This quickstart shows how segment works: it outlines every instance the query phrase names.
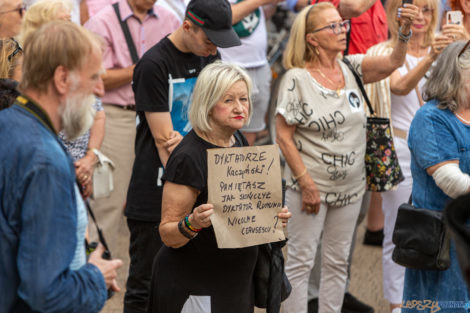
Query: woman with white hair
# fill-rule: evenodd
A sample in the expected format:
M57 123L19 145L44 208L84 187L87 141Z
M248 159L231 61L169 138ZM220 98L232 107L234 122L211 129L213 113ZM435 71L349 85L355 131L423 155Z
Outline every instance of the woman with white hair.
M186 302L207 300L209 304L207 313L230 313L253 312L253 274L258 252L258 246L235 249L218 249L210 217L213 213L213 205L208 203L207 174L207 149L248 146L247 142L239 130L249 121L251 114L251 81L247 73L238 66L228 63L216 62L205 67L201 72L194 87L193 98L189 113L189 119L193 128L183 139L170 156L162 178L165 182L162 199L162 214L159 229L164 246L160 249L154 261L149 312L168 313L193 312L191 310L181 311ZM291 214L284 207L278 215L285 225Z
M411 171L413 179L412 194L413 205L417 208L423 208L431 210L442 211L450 200L470 191L470 55L469 42L458 41L449 45L440 55L425 86L423 99L427 101L417 112L411 124L409 132L408 144L411 152ZM453 303L458 306L452 306L452 313L467 312L467 308L463 306L469 299L468 290L460 270L453 241L451 242L450 255L450 268L444 271L430 270L406 269L403 299L405 303L415 300L434 300L439 301L438 305L441 309L445 309L444 304ZM421 312L419 306L410 309L405 312Z
M383 284L384 296L390 303L390 311L394 313L399 312L402 301L405 268L395 263L392 259L392 253L395 246L392 241L393 232L397 216L398 209L401 204L408 201L412 190L412 180L410 166L411 155L407 144L408 131L412 120L417 110L423 105L422 94L422 89L426 79L426 74L443 49L454 40L455 35L452 30L461 27L456 25L439 35L435 34L438 22L439 4L437 0L415 0L414 4L419 8L420 12L411 27L413 34L408 45L405 63L391 74L389 78L367 85L366 89L379 116L390 118L393 129L393 139L399 163L405 179L394 189L374 195L382 198L382 204L379 209L383 211L384 219L384 233L382 254ZM389 41L373 46L367 51L367 55L387 55L391 53L394 44L398 39L395 32L398 28L396 21L398 7L402 5L402 0L388 0L386 5L387 17L391 37Z

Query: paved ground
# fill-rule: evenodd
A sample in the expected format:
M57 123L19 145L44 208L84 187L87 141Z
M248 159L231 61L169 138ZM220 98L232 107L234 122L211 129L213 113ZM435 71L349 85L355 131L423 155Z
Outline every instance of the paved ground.
M352 277L350 289L351 293L374 307L376 313L388 313L388 303L383 299L382 286L381 248L377 247L363 246L362 241L365 229L364 223L359 228L357 239L356 249L353 258L352 273ZM124 265L119 274L119 284L123 290L119 293L115 294L113 298L107 302L102 312L109 313L123 313L122 307L125 285L125 277L127 277L129 262L125 248L126 244L124 239L120 244L122 248L115 252L116 256L120 257L124 261ZM263 313L265 310L257 309L254 313ZM127 233L123 230L123 234Z

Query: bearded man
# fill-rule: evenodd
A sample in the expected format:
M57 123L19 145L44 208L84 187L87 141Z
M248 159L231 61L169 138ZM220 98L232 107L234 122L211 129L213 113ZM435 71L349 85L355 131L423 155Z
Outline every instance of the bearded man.
M75 138L88 129L93 121L93 112L91 108L95 95L101 92L101 43L85 29L70 22L58 21L47 24L27 38L24 49L23 76L20 88L22 92L13 106L0 112L0 295L0 307L3 312L98 312L103 306L107 296L107 289L120 290L115 282L116 270L123 263L119 260L108 261L101 258L104 248L100 245L86 262L84 239L87 222L87 213L76 183L74 165L56 136L62 128L69 138Z

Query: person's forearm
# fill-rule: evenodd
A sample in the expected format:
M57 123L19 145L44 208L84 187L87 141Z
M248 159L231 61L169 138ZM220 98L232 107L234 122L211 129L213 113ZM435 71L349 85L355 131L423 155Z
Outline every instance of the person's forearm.
M157 149L158 154L161 162L164 168L165 168L170 154L166 148L164 146L164 142L160 143L155 140L155 145Z
M407 48L407 44L399 40L395 46L391 55L383 56L365 56L362 63L363 79L364 84L372 83L384 79L388 77L399 67L404 63L406 55Z
M306 168L301 157L299 152L295 144L293 139L287 134L283 134L278 131L276 138L276 142L279 146L286 161L292 173L292 176L299 176L304 172ZM277 122L277 127L279 124Z
M357 17L366 12L369 8L373 6L376 1L381 1L379 0L341 0L338 7L338 10L341 16L345 19L349 19L353 17Z
M167 246L173 248L179 248L187 244L190 239L186 237L179 231L178 226L178 222L170 222L165 224L161 224L159 228L161 238L163 243ZM182 225L189 235L194 235L186 226Z
M235 24L242 20L245 17L255 10L259 7L263 5L268 1L264 0L246 0L235 4L232 4L232 24Z
M119 69L110 69L106 70L106 72L102 77L104 85L106 91L120 87L124 85L131 83L133 75L134 65L128 67Z
M84 25L89 19L89 12L87 2L86 0L82 0L80 3L80 21L81 25Z
M424 76L429 69L433 62L433 58L428 54L418 63L416 67L412 68L406 75L402 76L398 79L391 79L390 84L390 89L393 94L398 95L407 95L417 86L419 82Z
M88 144L88 148L89 150L94 149L100 150L104 138L105 128L105 113L103 109L102 111L100 111L96 112L94 122L90 130L90 135Z

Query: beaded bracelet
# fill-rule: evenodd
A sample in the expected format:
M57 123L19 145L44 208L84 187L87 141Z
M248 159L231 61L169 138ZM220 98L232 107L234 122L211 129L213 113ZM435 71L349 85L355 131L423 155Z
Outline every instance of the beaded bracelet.
M409 33L408 35L403 34L402 32L402 28L400 25L398 33L398 39L403 42L406 43L408 42L412 35L412 31L410 28Z
M185 221L186 226L192 231L197 233L198 232L202 230L202 228L196 228L190 224L189 219L189 215L186 215L184 219Z
M195 237L196 237L198 233L197 233L194 235L193 236L187 232L184 228L183 223L183 219L179 221L178 225L178 229L183 236L191 240Z

